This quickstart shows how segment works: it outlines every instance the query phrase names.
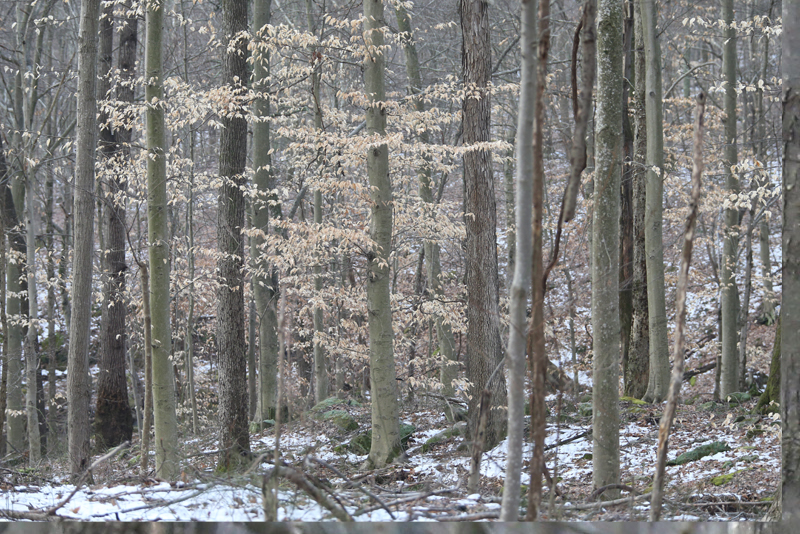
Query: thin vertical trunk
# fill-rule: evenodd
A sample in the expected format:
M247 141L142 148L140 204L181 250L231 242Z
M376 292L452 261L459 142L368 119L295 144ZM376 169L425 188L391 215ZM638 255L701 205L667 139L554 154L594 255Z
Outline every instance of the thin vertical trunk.
M501 515L500 521L516 521L519 517L524 421L526 358L527 302L530 291L532 271L532 218L534 153L532 148L537 84L536 58L537 44L537 0L522 0L521 5L521 74L516 145L516 198L519 203L515 210L516 246L519 256L514 265L513 282L510 289L508 360L508 449Z
M390 297L390 281L389 256L391 252L393 224L392 203L392 189L389 174L388 147L384 140L386 134L385 81L384 31L385 27L383 0L365 0L363 4L365 21L365 38L367 50L364 66L365 91L368 104L366 116L367 133L374 141L367 154L367 167L371 199L370 236L377 248L367 253L368 269L367 297L369 336L370 376L372 411L372 443L367 463L375 467L382 467L400 454L399 417L398 396L393 345L392 311Z
M143 333L145 350L144 361L145 384L143 418L142 416L141 455L140 464L141 476L146 477L148 472L150 439L150 434L152 426L153 396L153 380L152 363L153 359L152 324L152 317L150 303L150 276L146 262L139 263L142 292Z
M254 48L253 89L257 94L264 92L255 99L253 112L256 118L253 124L253 150L254 182L259 195L251 201L253 227L260 231L251 239L251 254L255 268L253 289L259 321L259 413L257 417L262 426L264 420L274 418L277 393L277 375L278 341L276 299L278 294L277 277L272 274L272 268L267 262L260 259L262 253L261 248L269 231L271 190L276 186L271 168L269 115L270 105L266 94L269 82L269 54L264 45L266 26L270 23L271 11L271 0L255 0L253 12L253 31L256 41Z
M223 82L234 95L234 111L221 118L222 128L220 133L219 174L223 182L220 190L218 204L217 235L220 256L217 263L221 287L218 295L217 316L217 339L219 359L219 396L220 454L218 469L224 471L237 469L243 458L250 450L247 410L248 410L246 367L243 261L244 251L242 232L244 225L245 200L244 195L247 137L247 125L243 110L236 102L246 90L248 76L247 65L247 39L241 34L247 30L247 3L236 0L224 0L222 4L222 38L226 46L223 52Z
M6 195L10 193L0 194L0 326L5 334L2 343L2 376L0 380L0 455L6 455L6 441L4 437L4 430L6 419L7 393L9 357L8 351L9 347L9 325L7 313L7 292L6 279L7 271L6 220L7 214ZM0 134L0 182L5 182L10 175L5 156L5 150L3 146L3 136Z
M323 308L316 304L313 308L313 316L314 338L313 343L315 400L318 404L328 397L329 383L325 350L322 340L324 333ZM314 59L313 70L311 74L312 104L314 112L314 127L318 137L323 135L322 127L321 88L321 66L322 56L317 53L316 48L312 48L311 52ZM315 189L313 199L313 216L316 227L321 229L322 221L322 193L320 189ZM313 267L314 275L314 287L317 297L321 293L323 286L321 258L317 258ZM308 31L313 34L315 33L312 4L311 0L306 0L306 11ZM321 164L321 158L316 163Z
M646 90L645 77L646 66L640 2L634 0L634 76L635 92L634 115L635 120L634 149L631 178L632 182L633 244L632 259L633 263L631 336L627 363L624 367L624 394L641 400L646 394L649 376L649 325L645 231L646 195L646 115L645 94Z
M146 129L148 209L148 240L150 287L149 295L145 293L142 297L149 299L152 325L152 368L151 373L156 452L156 476L166 479L174 479L179 473L177 441L177 426L173 366L169 358L171 351L170 306L170 272L167 222L168 212L167 208L166 165L167 149L164 110L160 103L163 98L163 45L164 9L158 4L148 4L145 15L146 27L145 72Z
M544 470L545 418L547 408L545 404L545 382L548 359L546 354L544 314L545 280L544 275L542 235L545 185L543 143L545 94L547 74L547 65L550 43L550 0L539 0L538 12L539 36L537 55L536 93L534 102L532 200L532 214L531 315L528 334L527 347L532 375L530 404L531 408L531 434L533 445L533 453L530 465L531 478L528 493L528 504L526 520L533 521L538 517L542 493L542 478Z
M649 377L645 400L659 402L666 398L669 382L669 353L665 293L663 242L663 188L664 172L661 64L661 51L656 29L655 0L639 0L641 4L642 30L646 58L645 81L646 132L647 136L646 179L646 200L644 225L646 260L649 333Z
M783 256L782 268L783 294L781 316L781 383L782 459L782 497L783 519L786 525L795 524L800 517L800 31L783 31L782 36L782 71L783 205ZM785 1L782 6L783 24L786 29L800 27L800 2Z
M724 218L725 222L723 242L723 251L720 280L721 286L721 304L722 316L721 383L720 390L722 398L738 390L740 370L737 346L738 340L737 332L739 308L738 290L735 278L738 243L738 234L739 214L734 202L725 208ZM726 27L724 32L723 65L725 84L724 110L725 114L725 146L723 163L727 189L730 194L738 194L740 189L738 177L732 172L732 166L738 163L737 149L736 74L737 63L736 50L736 31L731 25L734 21L733 0L722 0L722 14Z
M593 341L593 485L595 489L611 484L619 483L619 424L618 401L620 332L619 315L619 196L622 167L622 56L623 16L622 3L617 0L600 0L598 4L597 33L597 74L598 80L595 142L596 148L592 253L592 319ZM602 495L611 499L618 492L608 491Z
M469 410L470 430L473 435L477 432L481 392L488 386L492 391L491 412L484 444L491 449L502 439L506 431L507 419L503 407L506 403L505 381L501 379L489 384L488 380L496 368L502 365L502 350L499 325L496 214L491 151L481 148L470 148L473 144L490 142L491 98L489 88L491 73L491 46L489 18L489 3L485 0L460 0L460 10L462 34L462 65L464 72L464 85L467 90L462 109L463 131L463 144L468 149L464 154L466 250L467 324L466 346L467 358L467 377L471 382Z
M28 294L28 312L29 324L25 342L26 386L27 437L29 452L29 463L35 466L41 459L41 441L39 427L39 415L37 407L37 387L39 360L37 349L38 341L38 298L36 290L36 211L35 176L29 175L26 181L26 231L27 235L26 244L26 267Z
M91 386L88 371L88 355L91 313L92 264L94 216L93 196L95 179L96 115L96 95L99 0L82 0L79 42L77 141L74 205L74 254L72 290L73 314L69 338L68 375L68 401L69 457L70 471L73 477L82 473L88 466L90 451L90 431L89 412Z

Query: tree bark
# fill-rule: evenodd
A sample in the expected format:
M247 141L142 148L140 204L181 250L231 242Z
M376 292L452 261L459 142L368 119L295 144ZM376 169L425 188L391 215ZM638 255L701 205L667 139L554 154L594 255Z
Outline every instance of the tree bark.
M646 115L645 94L646 90L645 77L646 64L640 2L634 0L634 70L635 94L634 115L635 119L634 152L632 166L633 253L632 306L631 333L627 364L624 367L624 394L636 398L643 398L647 390L649 375L649 323L647 281L647 269L645 237L646 189Z
M595 489L611 484L619 484L619 425L618 402L620 332L619 315L619 195L622 166L622 38L623 30L622 3L616 0L599 0L598 5L597 32L597 59L598 85L595 141L596 145L592 257L592 319L593 341L593 485ZM616 491L606 491L605 498L616 498Z
M96 116L96 95L99 0L82 0L79 38L78 99L75 188L73 213L74 217L74 251L73 278L71 299L73 303L68 360L68 431L70 471L73 477L82 473L89 465L90 447L89 410L91 387L88 371L88 355L91 313L92 266L94 215L93 195L95 178Z
M646 256L649 336L649 380L644 399L648 401L659 402L666 398L669 382L669 353L665 293L663 244L663 188L664 172L661 67L661 55L660 44L657 36L655 4L654 0L639 0L641 4L642 28L646 59L645 82L646 129L647 135L646 180L646 199L644 227Z
M156 476L165 479L175 479L179 473L174 374L173 366L170 360L171 346L170 311L170 273L167 216L166 159L167 155L164 110L161 103L163 96L163 39L164 11L163 6L149 3L145 14L146 28L145 71L146 130L148 209L148 227L150 294L142 297L149 298L152 320L152 373L156 463Z
M726 206L724 217L725 222L722 260L720 281L722 320L721 381L720 392L723 399L738 390L740 369L738 363L738 335L737 330L739 310L738 290L735 278L738 243L738 233L739 215L735 202ZM738 177L733 173L731 167L738 163L737 149L736 76L737 61L736 54L736 30L730 26L734 21L733 0L722 0L722 14L726 27L724 32L723 65L725 84L725 146L723 163L727 189L730 194L738 194L740 189Z
M514 263L514 277L510 292L508 357L508 452L500 521L515 521L519 518L520 498L520 481L522 466L522 448L524 427L527 321L527 302L531 284L532 251L533 151L534 114L537 83L536 57L537 45L537 0L522 0L521 5L521 74L516 143L516 191L514 195L520 205L515 208L516 246L519 256Z
M106 185L108 193L103 222L106 240L102 262L105 273L104 284L104 299L101 341L100 368L97 387L97 402L95 414L95 425L101 448L112 448L132 438L133 420L128 398L126 371L126 305L124 300L126 263L125 258L125 192L127 188L126 181L119 175L111 175ZM105 99L110 89L112 72L113 6L109 5L104 8L101 24L101 70L98 98ZM136 48L136 37L131 38L131 28L126 26L120 34L119 63L122 79L117 92L118 100L125 102L133 102L133 91L123 83L132 80ZM102 113L100 119L100 149L112 169L115 165L114 158L127 158L128 154L122 144L130 142L131 133L129 129L124 128L115 132L107 122L107 115ZM137 24L134 20L134 32Z
M372 435L371 448L367 463L375 467L381 467L390 462L400 453L399 418L398 395L393 347L392 311L390 297L390 280L389 257L391 252L393 223L392 206L392 189L389 174L388 147L385 142L386 110L383 104L385 100L385 55L381 48L384 44L384 9L382 0L364 0L365 36L367 51L364 66L365 91L368 103L366 121L367 134L373 139L367 155L367 168L369 180L371 201L370 236L376 247L367 254L368 268L367 295L372 415Z
M223 183L219 193L217 235L220 254L217 264L220 281L220 286L217 310L217 339L219 359L219 398L220 454L218 470L226 471L238 468L243 458L250 450L249 440L246 365L244 288L243 265L244 250L242 233L245 205L244 193L247 140L247 125L243 110L236 103L246 88L248 76L247 60L247 39L239 33L247 31L247 3L239 0L224 0L222 4L222 42L226 44L223 54L223 81L231 92L233 108L221 117L219 173Z
M251 254L255 263L254 284L254 293L259 321L259 409L258 420L262 426L265 419L275 418L275 406L277 395L278 322L276 309L277 295L277 276L273 276L271 266L261 259L261 248L269 231L271 190L276 186L271 168L270 139L270 127L267 119L270 115L270 104L266 95L261 95L254 101L254 113L257 118L253 125L253 152L254 180L258 195L251 203L253 227L259 231L251 239ZM267 93L269 81L269 54L264 45L266 27L271 21L271 0L255 0L253 14L254 33L257 43L254 48L253 91Z
M462 32L462 63L466 93L462 107L464 157L466 244L467 330L466 342L467 362L467 377L471 383L469 408L470 432L474 435L478 425L480 393L487 387L487 381L502 359L502 351L499 328L497 250L496 241L496 213L491 152L484 148L475 148L470 145L489 142L491 138L490 124L491 98L488 86L491 78L491 48L488 10L490 4L485 0L459 0ZM492 410L485 438L486 448L493 448L505 435L507 423L505 381L501 379L488 385L492 392Z
M783 520L788 526L800 519L800 31L783 31L782 36L782 68L783 208L783 252L782 273L783 287L781 344L782 348L781 365L782 475ZM794 29L800 25L800 3L787 1L783 3L782 9L784 29Z

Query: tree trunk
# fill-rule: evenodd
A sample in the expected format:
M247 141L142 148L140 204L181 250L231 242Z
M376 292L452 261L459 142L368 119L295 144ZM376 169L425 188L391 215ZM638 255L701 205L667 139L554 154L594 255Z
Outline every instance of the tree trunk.
M273 276L271 266L261 259L261 248L269 231L271 190L276 186L271 168L270 141L270 127L267 119L270 114L270 104L266 97L255 98L254 113L258 120L253 123L253 150L254 182L259 196L252 200L252 226L259 231L251 240L251 249L255 270L253 287L259 321L259 409L258 420L262 426L265 419L275 418L275 406L277 395L277 360L278 356L277 311L277 276ZM263 44L266 30L271 18L271 0L256 0L254 4L253 27L257 44L254 49L253 90L257 92L269 91L269 54Z
M738 390L740 369L738 363L738 335L737 330L739 309L738 290L735 279L738 239L739 214L735 203L728 203L724 216L725 222L722 260L720 281L721 285L721 305L722 315L721 388L720 392L723 399ZM725 146L723 163L727 189L730 194L739 194L739 180L730 167L738 163L737 149L736 78L737 59L736 54L736 31L730 25L734 20L733 0L722 0L723 21L728 25L724 31L723 66L725 82Z
M246 366L243 260L244 252L242 232L245 206L244 194L247 139L247 125L243 110L235 103L246 90L247 70L247 39L239 34L247 30L247 3L235 0L224 0L222 4L222 42L227 44L223 54L223 81L234 96L234 109L221 118L219 173L223 183L219 193L217 233L220 255L217 263L220 280L220 286L217 310L217 339L219 359L219 398L220 454L218 470L223 471L237 469L243 458L250 450L247 412L248 408Z
M502 351L499 326L496 213L491 154L490 150L473 148L464 153L466 253L467 321L466 349L467 355L467 377L471 383L469 408L470 432L475 435L478 423L480 393L488 386L492 391L492 410L485 438L486 448L492 448L503 438L506 431L507 417L503 408L506 403L506 389L502 371L495 382L487 385L487 380L501 363ZM488 88L491 76L491 46L488 10L490 4L485 0L460 0L460 10L462 34L462 64L464 71L464 84L468 96L464 99L462 113L464 146L468 148L473 144L489 142L491 138L490 122L491 98Z
M526 358L527 302L531 284L532 248L533 156L533 140L534 114L537 83L536 57L537 45L537 0L523 0L521 4L521 74L516 143L516 190L515 197L519 203L515 210L516 246L519 256L514 265L514 277L510 292L508 357L508 449L501 515L500 521L518 521L520 506L520 481L522 466L522 449L524 425Z
M381 467L390 462L400 453L399 418L398 395L393 347L392 312L390 298L390 272L388 260L391 251L393 222L392 205L392 190L389 176L388 147L384 141L386 124L385 93L385 56L381 48L384 44L384 9L382 0L364 0L365 31L367 51L364 66L365 91L368 103L366 120L367 135L373 138L373 145L368 149L367 164L371 201L370 236L377 248L367 253L368 269L367 296L372 414L372 443L367 463L375 467Z
M624 395L639 399L644 397L647 390L649 375L649 322L647 284L647 268L645 238L646 188L646 115L645 94L646 90L645 77L646 60L644 50L644 43L640 2L634 1L634 65L635 97L634 112L635 120L634 151L631 177L632 183L633 239L633 262L631 336L627 363L624 367Z
M97 41L100 0L82 0L79 40L78 99L75 188L73 213L74 217L74 254L72 292L71 297L73 304L69 343L68 368L67 374L69 459L70 471L74 478L88 467L90 452L90 426L89 422L91 386L88 371L88 356L92 295L92 264L94 213L93 197L95 178L96 117Z
M757 411L765 412L778 410L778 406L781 401L780 389L781 377L781 353L782 321L780 317L778 319L770 366L769 371L769 375L765 389L759 398L756 408Z
M37 391L39 360L37 349L38 343L38 296L36 290L36 216L35 203L37 197L35 191L35 177L32 173L27 176L26 183L26 231L27 235L26 244L26 266L28 297L28 313L29 323L25 343L26 385L26 397L27 433L30 465L36 465L41 459L41 439L39 429L39 415L37 407Z
M539 0L538 12L539 36L537 56L536 94L534 103L532 201L533 206L531 284L531 316L528 326L527 350L532 373L530 402L531 410L531 440L533 444L533 452L530 464L530 482L526 520L533 521L537 519L541 502L546 422L545 383L548 360L546 352L545 335L544 302L546 280L544 274L542 240L545 183L543 145L545 93L547 74L547 65L550 43L550 0Z
M624 378L630 356L631 329L633 320L633 245L634 233L633 210L633 174L635 170L634 159L634 135L629 113L629 83L623 83L623 173L621 181L620 202L620 313L621 335L621 359ZM624 65L623 74L626 80L633 80L633 35L634 25L633 2L625 2L624 29ZM627 387L627 379L623 383Z
M126 262L125 257L125 193L128 185L117 175L111 175L106 184L108 194L102 223L105 229L106 245L101 249L107 251L102 258L104 274L104 299L101 341L100 370L97 386L97 402L95 416L95 426L101 448L111 448L131 439L133 428L133 420L128 399L126 371L126 321L127 313L124 299ZM100 63L99 68L101 73L98 94L98 99L105 99L110 89L112 66L113 6L109 5L104 8L104 13L101 22ZM100 119L100 148L109 165L114 166L114 157L125 157L121 144L130 142L130 131L125 129L115 133L107 123L107 114L102 113ZM129 81L134 74L132 70L135 59L136 41L130 39L130 28L125 28L125 33L120 33L119 64L125 82ZM121 82L117 95L121 101L132 102L133 92Z
M610 484L619 483L619 425L618 402L620 333L619 314L619 196L622 167L622 52L623 22L622 3L616 0L600 0L598 4L597 33L597 67L598 85L595 141L596 145L592 258L592 319L593 341L593 485L595 489ZM602 494L607 498L615 498L616 490Z
M170 273L167 216L166 159L167 155L164 110L160 103L163 98L163 41L164 9L160 5L148 4L145 16L146 26L145 71L146 130L148 209L148 226L150 293L142 298L149 298L152 320L152 374L156 461L156 476L165 479L175 479L179 473L176 411L175 402L174 369L170 360L171 346L170 311Z
M656 27L655 0L639 0L642 17L642 31L646 57L645 82L646 89L645 94L647 146L646 169L646 200L644 225L646 260L649 332L649 377L645 400L659 402L666 398L669 382L669 352L665 294L663 242L662 228L664 164L661 71L661 52Z
M781 346L781 387L783 520L788 526L800 519L800 31L784 31L782 35L783 159L783 257L782 274L783 286ZM800 2L785 1L782 8L784 29L797 28L800 23Z

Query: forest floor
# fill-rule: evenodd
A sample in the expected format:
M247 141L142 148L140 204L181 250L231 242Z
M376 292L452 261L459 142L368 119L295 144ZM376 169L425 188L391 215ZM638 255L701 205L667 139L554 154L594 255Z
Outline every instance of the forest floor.
M370 425L369 405L347 400L330 407L347 413L359 424L359 430L348 432L306 410L281 427L280 449L284 463L302 474L304 481L330 495L335 506L359 521L461 520L496 519L499 514L506 458L506 441L483 454L480 490L471 494L465 490L470 450L460 432L464 424L451 425L428 397L416 396L416 403L407 403L400 420L415 427L408 441L405 460L380 470L363 471L359 468L367 456L354 453L348 443ZM64 475L64 460L45 462L36 469L0 464L0 516L37 519L48 515L79 520L164 521L260 521L264 519L261 485L275 446L275 434L272 428L250 434L254 460L246 474L220 476L214 472L217 443L215 435L192 437L185 432L181 480L172 483L138 475L138 438L130 447L93 469L93 479L64 502L75 489ZM685 521L716 520L731 521L756 520L766 516L780 481L780 420L752 413L756 401L712 403L714 371L698 375L692 384L685 381L669 446L669 459L708 443L723 442L727 450L681 465L667 468L664 519ZM546 461L557 482L556 494L545 491L542 510L543 519L568 521L607 520L647 520L649 509L646 493L650 491L657 446L657 420L664 405L620 401L621 481L633 490L622 503L611 505L591 501L592 453L590 403L577 402L566 395L548 395L549 410ZM287 479L280 480L279 520L316 521L333 519L332 513ZM761 372L768 371L767 349L748 364ZM700 351L687 362L687 369L695 369L712 360ZM757 327L752 335L771 345L770 329ZM530 476L521 474L525 490Z

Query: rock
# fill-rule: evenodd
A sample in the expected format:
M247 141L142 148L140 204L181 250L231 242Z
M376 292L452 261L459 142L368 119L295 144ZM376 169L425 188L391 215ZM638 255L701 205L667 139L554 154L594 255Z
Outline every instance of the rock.
M365 455L369 454L371 447L371 438L372 434L371 429L357 435L348 444L346 448L355 454L361 455ZM400 434L401 444L404 449L407 448L408 441L413 433L416 429L413 425L405 423L401 423L399 428Z

